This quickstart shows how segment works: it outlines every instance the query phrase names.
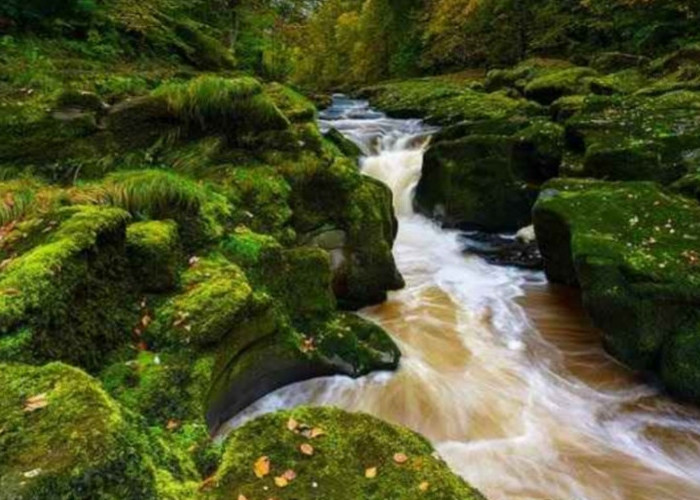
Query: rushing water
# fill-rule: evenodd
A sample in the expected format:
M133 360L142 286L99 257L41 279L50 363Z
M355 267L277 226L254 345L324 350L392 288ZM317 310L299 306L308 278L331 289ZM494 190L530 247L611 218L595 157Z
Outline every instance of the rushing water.
M258 401L228 424L233 427L261 413L303 404L332 405L355 411L364 411L411 428L426 435L453 469L492 499L631 500L700 499L700 412L669 402L603 353L598 336L581 311L575 291L547 286L542 274L489 265L479 258L463 254L456 232L444 230L412 210L412 192L420 176L422 158L431 130L417 120L394 120L370 109L365 102L336 98L332 107L321 115L321 127L333 126L359 145L367 156L362 165L364 173L382 180L392 189L400 227L395 246L396 263L407 281L405 289L391 294L387 303L363 311L364 315L380 324L391 334L404 355L397 373L377 373L357 380L341 377L317 379L285 387Z

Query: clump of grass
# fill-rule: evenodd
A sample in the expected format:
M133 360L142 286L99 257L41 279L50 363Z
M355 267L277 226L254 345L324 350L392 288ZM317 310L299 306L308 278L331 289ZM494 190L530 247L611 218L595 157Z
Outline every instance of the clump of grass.
M117 172L108 175L101 187L102 201L108 204L120 207L134 214L147 216L151 218L158 218L162 215L177 210L189 213L197 213L206 200L206 196L203 188L191 180L165 170L149 169L145 170Z
M226 197L209 187L167 170L159 169L146 169L140 170L115 172L109 175L100 183L85 187L75 200L79 202L115 206L123 209L140 219L175 219L186 233L192 232L186 236L194 238L218 236L223 230L223 224L231 217L232 209Z
M256 131L269 129L282 130L289 126L289 122L266 94L258 81L250 77L243 77L231 79L208 75L204 75L184 83L173 82L162 85L153 92L154 96L165 100L171 112L186 124L195 125L203 129L212 128L222 129L226 131L252 130Z

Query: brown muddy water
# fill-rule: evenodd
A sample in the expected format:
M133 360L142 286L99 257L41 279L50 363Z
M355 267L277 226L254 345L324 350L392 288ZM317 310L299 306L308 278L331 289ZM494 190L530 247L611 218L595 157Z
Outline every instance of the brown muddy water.
M674 403L606 355L601 346L600 336L583 312L576 290L548 285L541 273L491 266L476 256L464 255L456 232L446 231L412 211L411 195L420 175L423 152L430 131L417 120L392 120L368 108L364 102L339 99L322 116L322 126L334 126L364 149L363 171L391 186L400 227L394 251L397 264L407 282L405 289L392 293L386 303L363 311L363 315L382 325L390 333L403 353L400 369L394 373L378 373L356 380L340 377L321 378L285 387L258 401L227 424L230 429L259 414L303 404L336 406L353 411L363 411L412 428L428 437L445 460L457 472L492 500L531 499L566 500L700 500L700 410Z

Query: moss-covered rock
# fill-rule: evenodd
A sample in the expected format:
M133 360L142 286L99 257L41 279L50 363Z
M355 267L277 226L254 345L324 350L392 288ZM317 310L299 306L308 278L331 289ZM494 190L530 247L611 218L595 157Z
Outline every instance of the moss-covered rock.
M104 370L100 377L106 390L125 407L143 416L149 424L165 428L169 424L179 426L184 422L198 422L203 421L213 365L213 356L200 355L189 350L182 350L175 353L156 353L148 351L141 351L136 358L128 361L114 363Z
M635 54L631 54L619 52L602 52L593 57L590 64L595 70L607 73L612 73L626 69L639 68L644 66L650 62L649 58Z
M503 89L513 89L518 91L519 93L524 94L525 88L533 79L566 69L570 69L573 65L568 61L558 59L532 58L524 61L513 67L504 69L494 69L488 72L484 84L486 90L491 92Z
M190 268L182 275L182 293L173 295L157 308L153 324L147 329L147 337L154 346L159 347L192 345L198 347L214 346L244 318L252 290L243 271L220 255L212 255L204 258L191 260Z
M696 241L700 238L700 209L696 201L672 194L652 183L611 183L595 181L561 179L547 183L534 209L535 226L548 277L553 281L581 285L584 305L597 325L603 330L606 346L613 355L632 368L657 373L673 394L697 401L698 394L692 383L700 372L700 362L690 354L696 349L700 324L700 258Z
M535 131L531 130L518 141L511 137L496 135L469 135L459 140L436 142L425 155L422 175L416 191L416 204L419 210L427 215L437 218L447 225L476 228L489 231L516 230L530 223L530 209L537 195L536 179L542 177L538 167L548 168L550 159L543 153L541 157L542 166L531 160L538 156L535 144L539 140ZM527 180L530 173L537 173L536 178ZM517 143L519 154L515 154Z
M362 150L353 142L348 139L340 132L334 128L330 128L323 136L334 145L343 154L351 158L357 158L363 155Z
M22 365L0 365L0 383L3 388L0 400L0 488L3 498L29 499L36 500L60 498L88 499L95 498L154 499L164 497L161 493L167 490L180 492L179 498L190 498L196 493L195 473L191 467L182 468L162 442L150 436L138 417L123 409L103 391L98 382L79 370L62 364L52 363L39 368Z
M700 123L699 119L700 99L699 94L684 91L670 93L657 97L636 96L588 98L579 112L566 123L566 135L569 148L583 155L583 175L610 180L653 180L666 184L676 180L686 173L694 171L700 165L698 153L700 149Z
M525 96L541 104L548 105L560 98L564 96L577 94L586 93L585 80L587 78L596 76L597 74L594 69L583 67L574 67L551 72L535 78L528 83L524 89Z
M483 496L450 471L425 439L407 429L389 424L368 415L347 413L337 409L325 408L298 408L261 417L234 431L228 439L222 464L211 487L203 497L215 499L235 498L238 494L253 499L263 491L275 492L297 499L325 498L341 500L362 499L370 500L426 498L448 500L482 500ZM256 478L254 464L261 459L269 463L269 474ZM299 448L305 444L311 446L312 454L306 455ZM310 438L311 429L324 432L319 437Z
M341 230L346 233L345 245L333 254L333 288L341 306L345 308L357 308L384 300L387 291L403 287L403 281L396 268L391 250L397 229L397 223L393 212L392 195L388 187L380 182L359 173L355 164L343 156L331 156L327 163L316 160L297 162L288 166L285 173L292 187L291 207L294 213L292 222L297 232L308 242L310 234L329 228Z
M51 218L35 220L28 237L33 239L35 246L9 261L0 275L0 335L7 335L27 327L32 333L31 350L38 360L64 360L96 370L107 351L129 341L129 325L134 321L131 306L135 302L129 280L124 248L126 223L129 217L123 210L115 208L77 206L59 209ZM24 225L15 230L21 232Z
M139 222L129 225L127 229L127 253L134 277L139 281L141 289L147 292L161 292L173 289L176 284L178 267L181 255L177 225L173 220Z
M301 324L299 330L294 329L275 306L269 302L263 301L258 303L258 311L231 333L220 348L214 372L213 383L209 396L208 423L214 429L259 398L284 385L316 377L340 374L357 378L375 370L392 370L397 367L400 356L399 350L382 329L352 314L344 313L335 314Z
M471 88L461 82L439 77L433 77L389 83L363 89L362 94L370 98L375 106L393 116L409 118L422 117L433 123L444 125L467 120L478 120L502 118L520 113L537 112L537 106L526 101L510 97L504 93L497 92L488 94Z

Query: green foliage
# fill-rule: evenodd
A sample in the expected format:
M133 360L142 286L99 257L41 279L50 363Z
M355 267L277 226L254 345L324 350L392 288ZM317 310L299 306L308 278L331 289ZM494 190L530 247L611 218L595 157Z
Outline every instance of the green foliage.
M214 76L200 76L186 83L166 83L154 91L153 95L166 101L170 111L186 124L195 125L203 129L212 128L230 133L255 130L286 129L289 123L279 110L262 91L262 87L258 81L249 77L230 79Z

